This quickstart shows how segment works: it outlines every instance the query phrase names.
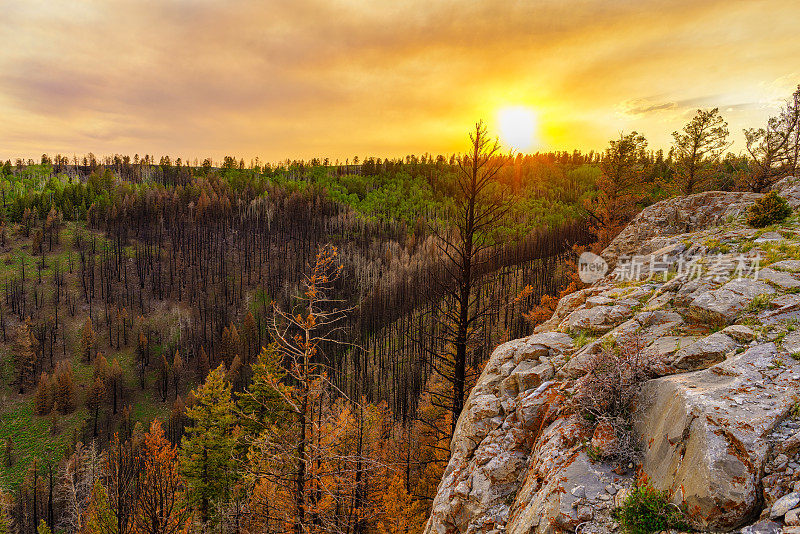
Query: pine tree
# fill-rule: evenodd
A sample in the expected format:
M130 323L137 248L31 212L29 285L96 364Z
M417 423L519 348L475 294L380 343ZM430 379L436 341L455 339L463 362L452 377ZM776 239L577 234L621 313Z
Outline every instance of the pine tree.
M53 395L53 399L58 411L63 414L71 413L76 407L77 403L77 392L71 363L67 361L61 361L57 366L54 374Z
M274 344L262 350L252 368L252 380L244 392L237 394L237 413L245 437L255 439L281 416L287 408L279 390L285 387L280 384L286 374L280 363L281 355Z
M94 485L90 502L86 513L85 532L93 534L118 534L117 522L110 506L108 492L98 479Z
M220 357L227 367L230 368L233 360L239 354L241 347L241 341L237 330L234 324L230 324L230 326L223 329L220 353Z
M24 393L32 385L35 380L35 372L37 360L34 350L34 342L31 330L30 320L27 320L20 325L18 333L18 346L16 358L16 362L18 374L18 382L20 389L20 393Z
M196 400L194 405L187 410L187 415L192 421L192 425L187 428L181 444L181 470L186 480L189 502L198 509L203 523L218 519L212 515L212 505L227 500L231 486L236 477L232 456L236 440L233 434L234 418L230 384L226 381L224 364L222 364L208 375L204 384L193 392Z
M210 362L207 354L204 348L201 345L199 356L198 368L197 368L199 380L204 381L210 370Z
M86 362L90 362L96 343L96 336L92 328L92 323L91 318L87 318L82 331L81 342L81 354L84 359L85 357Z
M100 408L106 395L106 389L103 380L99 377L95 377L87 390L86 397L86 405L93 417L93 437L97 437L98 433L98 424Z
M689 195L696 192L706 184L721 155L731 145L727 140L729 133L726 122L719 113L719 108L708 110L698 110L690 122L686 124L681 132L675 131L673 133L677 173L676 177L681 184L683 195Z
M134 531L143 534L177 534L182 528L187 515L183 501L182 488L183 484L180 474L177 448L167 440L160 422L154 421L144 439L142 454L143 464L139 482L140 491L137 501L137 511L134 521Z
M38 415L48 415L53 405L50 381L49 376L43 372L40 377L34 397L34 403L35 413Z

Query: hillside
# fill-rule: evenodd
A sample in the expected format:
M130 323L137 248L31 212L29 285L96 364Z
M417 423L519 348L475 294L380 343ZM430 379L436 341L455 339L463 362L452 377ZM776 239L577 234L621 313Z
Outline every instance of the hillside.
M507 532L511 534L563 532L612 532L620 529L621 516L612 509L631 505L631 495L661 498L640 488L660 489L676 507L662 507L664 517L680 515L683 522L650 528L657 530L694 528L714 531L799 532L797 507L800 502L800 247L800 217L796 212L782 224L757 230L745 225L743 213L759 194L710 192L658 202L642 211L601 255L616 268L599 282L561 299L552 318L538 327L533 335L502 344L494 350L462 412L451 445L452 455L437 492L425 532L431 534ZM794 208L800 207L800 185L788 177L775 186Z
M431 372L427 354L438 348L436 311L448 304L441 289L446 278L434 231L446 213L453 176L445 163L404 164L387 160L378 168L366 166L356 175L338 175L333 168L297 165L277 169L203 168L146 163L99 166L38 165L0 166L0 403L0 501L0 512L8 512L20 532L36 526L37 515L72 532L75 528L64 524L70 468L93 443L104 456L116 438L139 446L152 420L159 420L170 443L179 445L190 422L187 412L209 372L222 364L235 399L251 386L261 349L274 342L273 309L295 306L303 278L322 246L334 246L343 271L330 295L350 307L339 334L348 344L324 346L313 363L324 367L335 391L326 401L333 412L341 398L353 397L386 416L381 420L399 444L413 433L392 428L414 417ZM520 162L513 199L521 207L503 230L519 238L508 243L497 240L492 262L481 267L475 283L481 294L498 304L477 323L484 332L471 359L482 359L500 339L518 335L529 327L519 311L559 288L562 266L572 244L592 237L579 217L578 196L588 194L596 169L570 168L571 189L545 177L537 161ZM424 482L422 461L414 458L413 476ZM373 484L375 496L389 482L386 476ZM82 496L82 508L87 504L91 485ZM372 494L369 506L379 508ZM432 341L418 343L421 334Z

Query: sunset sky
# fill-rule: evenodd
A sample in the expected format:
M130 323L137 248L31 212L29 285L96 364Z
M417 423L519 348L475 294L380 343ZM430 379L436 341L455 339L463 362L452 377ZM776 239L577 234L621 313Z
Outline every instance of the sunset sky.
M3 0L0 30L0 158L33 157L43 154L146 154L219 159L227 154L273 162L284 158L390 156L428 152L436 154L463 150L469 125L483 117L496 132L499 111L510 106L529 109L537 122L535 150L604 148L609 138L634 129L644 133L653 147L669 147L670 132L680 127L697 107L720 107L734 134L734 151L743 150L741 128L760 125L800 81L800 1L606 0L532 0L524 2L299 0L253 2L242 0L123 0L67 1Z

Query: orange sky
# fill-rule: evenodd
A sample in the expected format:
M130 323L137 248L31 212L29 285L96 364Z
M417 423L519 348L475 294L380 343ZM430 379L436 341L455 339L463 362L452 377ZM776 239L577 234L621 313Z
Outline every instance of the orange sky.
M669 147L669 132L680 127L697 107L720 107L734 134L734 151L743 150L741 128L759 125L800 82L800 3L796 0L637 0L421 1L289 0L285 1L205 0L3 0L0 34L0 158L35 157L43 154L132 153L220 159L227 154L272 161L287 158L374 156L400 156L411 153L446 153L463 149L468 128L481 117L494 128L498 108L528 105L537 116L539 149L601 148L621 131L640 130L654 147Z

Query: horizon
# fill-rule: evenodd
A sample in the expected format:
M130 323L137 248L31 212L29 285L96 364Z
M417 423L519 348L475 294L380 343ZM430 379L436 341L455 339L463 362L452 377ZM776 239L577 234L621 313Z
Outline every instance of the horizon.
M221 161L225 155L271 162L329 157L332 162L373 155L398 159L410 154L449 154L462 152L473 123L483 118L492 135L500 135L504 110L531 115L523 129L530 145L522 153L602 150L621 132L640 131L648 140L650 149L669 151L672 131L680 129L697 109L718 107L730 127L733 154L744 151L742 128L761 126L800 82L800 44L793 24L800 6L787 0L743 2L656 0L637 5L623 0L594 5L579 1L505 4L412 2L388 7L343 0L332 4L311 0L262 4L246 1L232 7L221 2L174 0L142 4L125 0L91 1L69 7L13 0L0 26L13 45L0 52L0 113L4 118L0 158L37 160L44 154L156 154Z

